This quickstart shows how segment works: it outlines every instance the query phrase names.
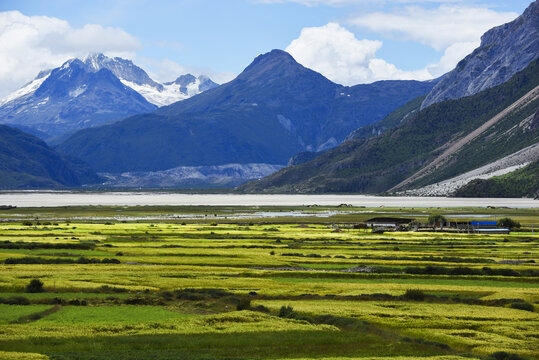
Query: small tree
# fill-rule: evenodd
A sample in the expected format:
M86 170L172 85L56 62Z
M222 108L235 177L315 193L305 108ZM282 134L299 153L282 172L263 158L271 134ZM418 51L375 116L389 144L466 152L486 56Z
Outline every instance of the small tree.
M414 229L412 230L417 231L419 227L422 224L419 221L415 220L414 220L408 224L409 229Z
M245 310L250 310L251 308L251 303L249 299L240 299L239 303L237 304L236 308L238 311Z
M443 230L443 227L447 220L443 215L439 214L430 214L428 218L428 223L433 226L435 227L439 224L441 230Z
M498 220L497 225L501 227L512 229L520 228L521 226L522 225L518 222L508 217L504 218L500 218L502 219Z
M44 285L43 282L38 279L34 279L30 281L30 282L26 287L26 292L31 293L35 293L44 292L43 285Z

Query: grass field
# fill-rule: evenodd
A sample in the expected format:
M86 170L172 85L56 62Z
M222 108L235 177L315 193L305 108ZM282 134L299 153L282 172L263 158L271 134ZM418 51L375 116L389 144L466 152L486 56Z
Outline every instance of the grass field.
M539 315L536 308L539 301L539 236L533 224L539 224L538 209L447 208L439 209L320 207L70 207L62 208L19 208L0 212L0 302L0 359L390 359L395 360L538 359ZM492 219L508 216L522 223L522 228L510 234L493 235L441 232L375 232L363 229L350 229L350 225L375 216L413 217L422 222L433 212L451 216L451 220ZM43 292L27 292L27 286L33 278L43 282Z

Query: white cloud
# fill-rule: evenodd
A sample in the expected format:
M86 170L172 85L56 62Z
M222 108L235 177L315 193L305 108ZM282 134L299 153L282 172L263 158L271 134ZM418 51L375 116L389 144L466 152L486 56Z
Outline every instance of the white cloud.
M480 41L471 41L467 42L459 42L451 45L445 49L444 53L439 62L435 64L431 64L426 67L426 71L434 77L440 76L447 72L451 71L456 65L456 64L480 45Z
M135 52L141 48L141 44L136 38L119 28L105 27L95 24L88 24L80 28L73 28L67 21L53 17L39 16L27 16L17 11L0 12L0 99L11 93L33 79L42 70L58 67L68 59L76 57L82 57L90 53L104 53L109 56L116 56L134 60L147 69L150 76L158 81L172 81L182 74L189 73L196 75L209 75L215 82L222 83L232 80L236 75L228 72L216 72L207 68L185 67L170 59L150 59L137 57ZM173 47L179 50L180 44L163 41L157 43L158 46Z
M386 36L393 36L401 40L415 41L444 52L438 62L413 71L404 71L376 56L376 51L381 48L382 42L356 38L354 34L337 23L331 23L320 27L304 28L298 38L291 42L287 49L300 63L321 73L330 79L341 84L350 85L388 79L407 79L424 80L438 77L453 69L459 61L479 46L481 34L493 27L513 20L518 14L509 12L499 13L489 9L457 6L451 6L446 4L433 9L427 9L416 7L406 7L392 13L374 12L351 17L347 22L353 26L364 27Z
M57 67L70 58L83 56L90 52L102 52L112 56L133 57L136 50L140 48L140 44L138 40L121 29L92 24L88 24L81 28L73 28L67 21L52 17L40 16L26 16L17 11L0 12L0 98L17 89L25 83L33 79L40 70Z
M299 63L321 73L332 81L346 85L352 85L362 83L369 83L377 80L390 79L429 79L433 77L427 70L412 72L399 70L396 66L376 57L376 51L381 48L383 42L356 38L354 34L337 23L330 23L320 27L303 28L299 37L292 41L286 49Z
M364 27L382 34L398 37L400 39L416 41L431 47L441 52L456 43L465 43L478 41L483 33L493 27L513 20L518 14L511 12L497 12L488 8L447 5L442 5L437 8L431 9L425 9L417 6L401 8L391 13L376 12L358 15L350 18L347 23L357 26Z
M266 4L283 3L296 3L307 6L316 6L320 5L337 6L347 5L377 3L382 4L386 4L391 2L396 3L438 3L442 2L446 3L451 2L459 2L463 0L258 0L257 2Z

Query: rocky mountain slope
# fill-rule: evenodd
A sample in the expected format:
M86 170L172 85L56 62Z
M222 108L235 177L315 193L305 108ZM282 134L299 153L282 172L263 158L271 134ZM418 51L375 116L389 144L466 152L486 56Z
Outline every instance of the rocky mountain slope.
M539 0L532 2L522 15L513 21L490 30L482 36L480 46L458 63L455 69L448 73L443 78L426 97L422 105L422 109L434 103L450 99L455 99L476 94L481 91L503 83L511 78L516 72L520 71L539 56Z
M240 190L252 192L301 192L305 193L346 192L379 193L390 189L404 190L439 182L485 165L539 142L539 127L537 114L539 103L539 65L536 59L525 69L503 84L483 91L473 96L434 104L418 112L411 114L402 125L379 136L367 139L352 139L305 164L286 168L262 180L245 184ZM428 164L434 164L429 171L421 172ZM455 150L448 153L448 149Z
M233 81L183 101L161 108L150 114L135 116L113 124L76 133L59 146L60 151L80 157L100 172L151 171L160 171L182 166L203 166L252 163L285 164L292 155L302 151L320 151L336 146L355 128L376 122L393 110L418 96L426 94L433 86L434 82L400 81L382 81L371 84L347 87L333 83L321 75L300 65L287 52L275 50L258 57Z
M180 167L162 171L142 172L127 172L119 174L101 174L106 180L101 186L107 187L126 188L230 188L244 183L251 180L258 179L271 174L281 169L283 166L278 165L260 164L226 164L228 165Z
M539 198L539 159L522 168L503 175L492 177L488 179L475 179L457 190L453 195L459 197L526 197Z
M184 76L182 84L175 82L161 84L151 79L146 72L129 60L107 57L102 54L95 54L82 59L71 59L58 68L42 72L31 82L19 90L0 101L0 123L6 124L28 130L45 139L53 138L83 128L99 125L131 115L153 111L159 106L185 99L207 89L218 86L208 78L203 76L196 78L192 75Z
M503 175L513 172L528 165L532 162L539 158L539 143L537 143L481 167L456 176L449 179L434 183L426 186L405 191L401 193L402 195L413 196L445 196L455 194L455 192L475 180L484 180ZM539 179L539 174L536 175Z
M0 125L0 189L54 188L73 187L100 181L99 177L86 165L78 160L61 155L50 148L40 139L8 126Z

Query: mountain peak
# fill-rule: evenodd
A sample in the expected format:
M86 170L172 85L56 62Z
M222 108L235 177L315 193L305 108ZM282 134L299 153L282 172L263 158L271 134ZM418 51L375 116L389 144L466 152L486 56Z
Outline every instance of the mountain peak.
M282 64L299 65L291 55L285 51L277 49L270 50L270 52L257 56L252 63L247 69L252 66L261 66L269 64Z
M100 53L91 53L84 57L80 60L87 66L94 71L97 71L104 67L103 64L108 60L113 60Z
M172 83L182 86L187 86L187 85L196 81L196 77L193 75L189 73L181 75L175 80Z
M307 69L295 61L295 59L288 53L282 50L275 49L267 53L257 56L253 61L238 77L238 79L247 80L253 80L264 76L264 74L271 74L272 77L290 75L298 71Z

